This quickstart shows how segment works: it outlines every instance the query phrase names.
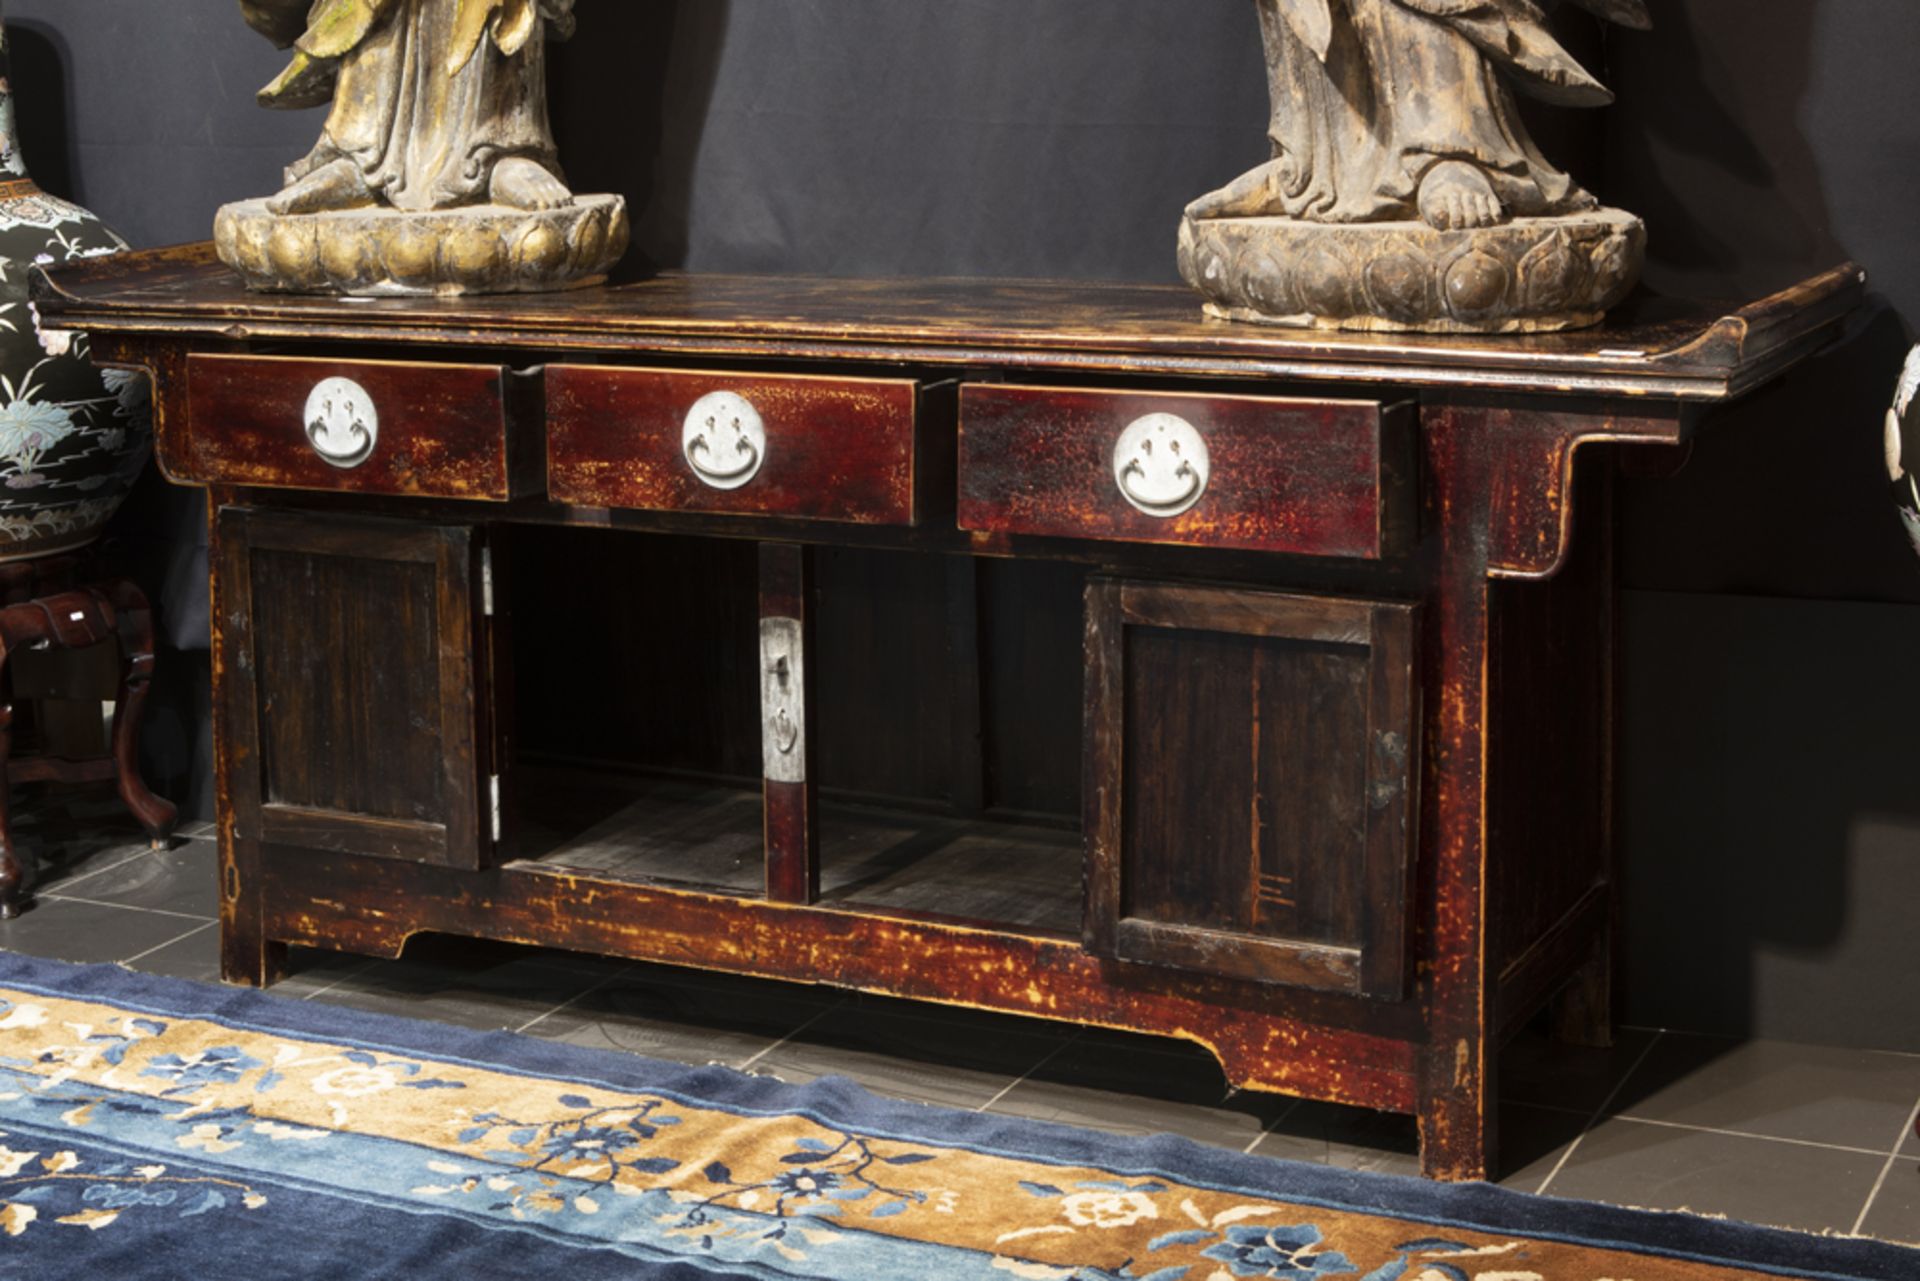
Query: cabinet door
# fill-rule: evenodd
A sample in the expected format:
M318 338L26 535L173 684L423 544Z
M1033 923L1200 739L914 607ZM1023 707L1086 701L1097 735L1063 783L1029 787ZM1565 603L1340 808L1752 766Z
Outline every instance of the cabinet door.
M474 530L395 521L228 509L220 514L220 645L231 762L228 788L239 835L277 845L475 868L490 860L494 835L478 674L486 671L481 615L486 594Z
M1089 860L1086 937L1090 949L1115 959L1389 999L1405 996L1408 968L1411 883L1417 834L1418 718L1414 606L1392 602L1305 597L1244 590L1097 580L1089 586L1086 816Z

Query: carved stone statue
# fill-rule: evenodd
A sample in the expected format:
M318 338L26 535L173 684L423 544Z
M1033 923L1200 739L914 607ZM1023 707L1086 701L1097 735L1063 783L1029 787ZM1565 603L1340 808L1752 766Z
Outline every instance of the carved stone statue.
M628 231L624 201L615 196L574 197L563 180L546 110L545 42L572 34L574 0L239 0L247 23L294 54L285 71L259 95L263 106L281 108L331 107L319 141L309 156L289 167L278 195L223 208L215 225L218 252L257 289L373 294L512 292L556 289L600 279L625 249Z
M1517 113L1514 90L1566 106L1604 105L1612 98L1549 33L1536 0L1257 0L1269 70L1272 159L1189 206L1181 235L1181 269L1216 315L1274 323L1347 328L1490 332L1563 328L1594 323L1636 280L1644 251L1644 228L1632 215L1605 209L1540 154ZM1602 17L1642 29L1650 25L1643 0L1575 0Z

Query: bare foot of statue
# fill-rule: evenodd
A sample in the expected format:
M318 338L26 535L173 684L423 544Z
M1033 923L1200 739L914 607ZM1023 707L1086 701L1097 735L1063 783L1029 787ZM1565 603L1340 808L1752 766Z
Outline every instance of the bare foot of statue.
M1422 180L1418 194L1418 207L1424 221L1438 230L1459 230L1494 226L1507 220L1507 212L1495 194L1488 176L1475 165L1461 161L1445 161L1432 167Z
M1276 158L1244 174L1227 185L1194 201L1187 207L1186 215L1193 219L1252 217L1284 214L1284 192L1288 181L1284 161Z
M535 161L520 157L510 157L496 165L490 181L490 196L494 204L527 210L561 209L574 203L572 193L553 173Z
M350 160L340 159L326 164L288 185L267 203L268 210L278 215L304 214L362 207L374 203L374 197L357 165Z

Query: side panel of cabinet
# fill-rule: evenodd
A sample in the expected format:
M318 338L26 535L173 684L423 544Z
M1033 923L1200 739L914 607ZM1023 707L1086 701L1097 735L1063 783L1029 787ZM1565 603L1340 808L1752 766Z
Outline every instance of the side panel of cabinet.
M1415 607L1393 602L1314 598L1243 590L1096 580L1089 588L1087 829L1089 845L1087 939L1092 950L1123 960L1389 999L1405 996L1408 971L1411 881L1415 849L1418 703L1414 680Z
M227 509L220 515L225 618L222 658L233 742L230 788L239 835L282 845L461 867L479 867L490 860L493 840L483 703L475 680L489 668L483 645L481 563L472 529L380 520Z

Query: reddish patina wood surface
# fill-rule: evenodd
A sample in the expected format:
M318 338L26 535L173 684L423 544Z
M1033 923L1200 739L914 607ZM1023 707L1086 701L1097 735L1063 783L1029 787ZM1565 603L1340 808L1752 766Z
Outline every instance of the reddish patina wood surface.
M1113 968L1068 939L1018 936L961 925L730 898L653 886L621 885L518 863L472 877L429 866L301 851L289 858L270 848L265 862L268 936L378 955L398 955L410 933L426 929L530 943L547 939L562 917L576 948L728 972L814 982L1092 1025L1149 1030L1198 1042L1215 1051L1229 1079L1244 1086L1403 1111L1412 1111L1417 1015L1410 1007L1353 1008L1352 1003L1318 1002L1311 993L1281 1007L1270 988L1193 975L1171 975ZM355 903L407 904L406 912L365 913ZM341 900L342 885L355 887L352 902Z
M393 956L417 932L445 931L804 981L1191 1039L1211 1047L1238 1085L1417 1113L1428 1174L1473 1179L1495 1170L1494 1077L1499 1040L1562 990L1563 1032L1588 1040L1607 1034L1613 599L1608 468L1619 444L1682 445L1707 407L1755 387L1828 341L1862 292L1851 266L1734 310L1644 303L1597 332L1474 341L1303 333L1200 322L1184 290L1035 283L778 281L680 276L563 297L400 302L375 308L243 294L194 248L86 264L36 286L48 322L92 331L97 355L154 372L160 451L180 476L214 481L213 508L307 508L297 538L265 516L229 514L211 526L223 973L235 982L271 982L294 942ZM1231 731L1316 778L1316 750L1371 745L1375 726L1411 718L1406 785L1369 761L1365 801L1404 802L1404 825L1330 806L1322 818L1346 833L1343 889L1309 920L1307 946L1358 953L1339 992L1187 953L1138 964L1106 945L1137 908L1177 929L1236 923L1230 898L1260 871L1217 864L1192 902L1150 868L1135 894L1097 860L1125 850L1129 824L1173 832L1173 811L1128 810L1124 784L1162 777L1234 807L1251 865L1265 823L1199 708L1209 690L1232 703ZM477 509L473 490L298 477L188 465L230 422L188 394L190 357L256 357L265 343L435 367L435 353L500 371L573 361L548 378L551 417L477 410L453 427L503 439L512 504ZM495 865L484 803L488 774L517 766L504 729L516 711L554 729L544 693L592 721L569 738L616 768L651 765L765 798L765 878L730 896L528 861ZM1064 824L1084 800L1093 949L1061 927L990 925L966 897L922 913L818 901L826 854L816 764L846 791L908 796L926 811L973 816L1007 805ZM325 610L387 636L407 695L379 712L465 726L434 762L448 809L444 863L381 843L385 782L360 759L273 769L272 755L331 724L343 742L365 713L371 675L340 698L260 687L257 660L315 668L334 647L284 600L262 612L253 597L258 557L362 557L366 581L324 574ZM675 491L685 409L700 394L796 376L871 390L875 417L831 396L802 415L804 471L771 490ZM806 783L753 787L751 629L757 616L797 617L830 704L807 703L810 734L834 728ZM1112 434L1139 413L1182 408L1208 432L1227 515L1165 525L1128 508L1113 490ZM1245 602L1269 594L1336 597L1365 630L1366 699L1355 662L1250 659L1232 694L1203 659L1241 642L1284 644ZM261 822L272 786L334 787L343 769L360 781L325 839ZM1079 595L1089 572L1121 584L1175 581L1174 594L1134 609L1167 643L1128 655L1123 591L1092 593L1079 663ZM405 546L434 547L435 613L371 610ZM495 580L496 617L477 618L479 547L513 548L518 573ZM519 644L560 658L507 673L502 621L520 599ZM1274 411L1278 399L1417 405L1404 419L1337 409ZM513 460L528 444L551 451L553 484ZM597 654L594 672L551 671L571 654ZM970 406L956 440L954 383ZM1381 628L1379 608L1414 626Z
M1384 408L1375 402L1105 392L1046 388L966 386L961 394L959 524L972 531L1178 544L1373 559L1401 551L1411 520L1412 422L1406 406ZM1115 477L1115 443L1130 423L1159 413L1191 422L1209 450L1209 477L1197 504L1171 518L1152 515L1125 501Z
M555 501L586 506L766 515L867 524L913 524L915 517L914 466L916 387L909 381L682 372L557 365L546 370L549 490ZM683 450L683 429L690 409L706 395L732 391L750 403L764 421L766 444L757 475L735 489L719 489L702 482Z
M193 354L186 359L187 399L185 417L194 430L159 436L161 465L174 480L378 494L500 500L510 497L507 373L502 367L378 360L352 361ZM378 439L366 460L350 468L335 466L316 451L306 435L308 396L319 383L338 376L363 386L378 412Z

